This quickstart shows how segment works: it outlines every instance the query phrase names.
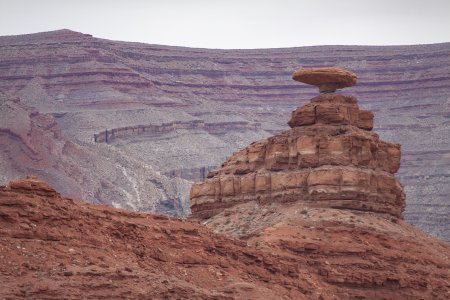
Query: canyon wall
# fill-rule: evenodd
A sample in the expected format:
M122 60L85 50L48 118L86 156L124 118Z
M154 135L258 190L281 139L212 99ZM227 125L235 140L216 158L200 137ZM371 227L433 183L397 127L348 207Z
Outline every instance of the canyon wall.
M145 178L138 178L129 168L126 175L120 166L123 160L132 160L134 165L152 169L161 174L193 174L190 179L198 179L200 173L181 170L199 170L205 167L217 166L234 152L257 140L282 132L288 128L284 116L298 106L306 103L316 92L313 88L297 85L290 79L292 70L298 67L342 67L358 73L359 79L357 85L348 89L348 93L358 97L361 108L375 112L374 128L385 141L401 143L403 153L398 178L404 184L407 197L405 219L439 237L450 239L447 221L450 211L448 203L450 170L450 60L450 44L402 46L324 46L275 49L235 50L216 50L152 45L105 40L68 30L16 36L0 37L0 90L18 96L24 104L34 107L41 113L53 114L64 138L96 155L95 161L108 161L115 166L114 177L128 187L129 196L108 195L117 203L131 201L135 194L145 198L139 188L135 191L133 181L144 182ZM261 123L260 129L234 128L217 135L202 129L180 129L155 136L138 135L134 138L120 139L111 144L94 143L93 135L110 129L193 121L208 123L243 122L250 124ZM170 198L163 193L178 194L186 208L188 200L176 180L181 178L168 178L173 185L158 185L160 178L152 183L160 192L163 211L171 211ZM96 190L104 190L100 184L77 180L76 185L94 195ZM14 164L14 158L6 167L17 175L23 173ZM56 179L47 179L56 184ZM2 181L10 179L9 174Z
M206 123L202 120L196 120L187 122L176 121L159 125L143 125L131 126L119 128L115 128L94 134L94 142L112 142L117 139L123 139L136 137L138 135L154 136L166 134L182 129L191 130L203 130L210 134L224 134L230 131L234 131L257 130L261 128L260 122L251 124L247 122L232 122L210 123Z
M26 174L38 175L54 183L65 196L75 198L82 198L91 202L108 204L112 206L142 211L153 211L157 210L167 214L186 215L189 210L180 194L186 193L189 186L188 182L179 178L171 179L150 168L145 168L125 155L100 147L94 150L72 142L67 139L62 135L60 126L53 117L47 114L42 114L22 103L19 99L0 93L0 167L1 171L0 178L3 182L9 178Z

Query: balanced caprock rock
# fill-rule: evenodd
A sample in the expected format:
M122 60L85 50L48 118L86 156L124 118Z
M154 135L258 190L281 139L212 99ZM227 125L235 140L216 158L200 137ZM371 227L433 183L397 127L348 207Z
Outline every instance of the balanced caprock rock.
M301 68L295 72L294 71L293 78L294 80L313 85L318 86L321 93L329 93L334 92L338 89L349 87L353 86L356 82L357 76L352 72L345 70L334 68Z
M373 113L359 109L356 98L336 93L335 90L356 84L356 76L350 72L333 68L318 69L302 69L294 73L293 79L317 86L321 93L304 106L295 110L289 122L291 129L280 134L254 143L232 155L218 170L211 172L205 182L193 184L191 191L192 218L197 219L216 232L234 236L246 241L247 245L273 254L281 261L295 261L298 267L292 274L300 282L311 280L316 287L314 293L306 294L307 299L448 299L450 276L450 245L429 236L403 221L402 214L405 207L405 196L401 184L394 176L400 165L400 145L384 142L373 131Z
M405 196L401 185L393 175L400 167L400 145L381 141L376 133L369 132L373 127L373 113L359 109L356 98L329 92L324 86L338 88L353 85L357 79L350 72L333 68L323 69L302 69L294 73L294 79L316 85L327 92L313 98L311 102L293 112L291 119L288 123L292 129L270 138L255 143L236 153L221 166L223 167L211 174L206 182L193 185L191 192L191 207L194 217L203 218L211 217L226 208L240 203L255 200L261 203L301 201L310 206L340 208L387 213L400 218L405 206Z

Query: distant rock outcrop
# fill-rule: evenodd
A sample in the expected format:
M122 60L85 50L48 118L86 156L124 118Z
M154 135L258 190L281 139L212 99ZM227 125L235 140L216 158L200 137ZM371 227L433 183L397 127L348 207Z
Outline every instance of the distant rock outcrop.
M292 113L291 120L287 123L293 128L280 134L255 143L231 156L219 169L211 174L206 182L193 185L191 192L191 209L194 217L207 218L219 213L225 208L244 202L253 201L260 203L283 202L302 202L310 206L353 209L357 210L388 213L401 218L405 205L405 196L402 186L393 175L400 168L400 145L381 141L376 133L369 132L373 127L373 113L359 109L356 98L333 93L323 93ZM335 84L346 71L335 69L325 69L327 77L314 79L313 85ZM320 69L309 70L302 69L303 74L321 74ZM297 71L294 77L301 73ZM355 82L356 76L351 78Z

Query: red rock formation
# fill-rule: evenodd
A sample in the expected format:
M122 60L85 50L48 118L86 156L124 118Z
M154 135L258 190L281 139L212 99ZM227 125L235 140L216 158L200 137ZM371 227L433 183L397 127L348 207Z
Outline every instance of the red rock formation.
M237 205L229 212L224 232L244 238L251 231L253 237L245 241L213 233L202 225L189 221L116 209L107 206L93 205L61 197L56 191L34 176L14 181L0 189L0 297L7 299L49 299L84 298L133 299L139 298L160 299L412 299L448 299L449 261L450 247L448 243L432 239L400 220L387 221L376 215L365 216L342 210L299 209L294 206L266 207L246 209ZM212 221L217 229L221 228L219 215ZM256 231L255 227L264 227L265 231Z
M327 284L326 290L331 291L335 299L445 299L450 297L448 286L450 278L449 259L450 245L428 236L401 220L405 204L405 196L401 184L393 177L400 165L400 145L381 141L375 133L370 132L373 114L358 109L355 98L334 94L327 94L313 98L311 102L293 112L289 125L293 128L273 137L254 143L230 157L217 171L211 173L205 182L194 184L191 190L191 202L192 218L199 219L208 227L216 232L237 237L260 250L275 254L280 261L289 260L295 261L311 274L316 275L318 280ZM361 126L360 115L368 116L363 118L368 125Z
M369 130L373 130L373 113L369 111L359 110L356 98L339 94L323 94L313 98L311 102L295 110L292 114L291 120L288 123L290 127L294 127L318 124L352 125L362 129Z
M359 110L356 98L332 93L313 98L309 104L295 110L288 124L293 128L273 137L255 143L233 155L204 183L193 185L191 192L191 208L194 217L208 218L220 212L225 208L244 202L255 201L262 203L300 201L311 206L342 208L388 213L401 218L405 205L405 197L402 186L394 177L400 166L400 145L381 141L376 134L369 132L373 126L373 116L371 112Z

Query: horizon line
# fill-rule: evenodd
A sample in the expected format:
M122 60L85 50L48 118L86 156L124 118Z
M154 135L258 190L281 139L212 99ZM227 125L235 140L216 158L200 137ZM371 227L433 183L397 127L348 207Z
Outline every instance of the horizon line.
M50 34L54 33L67 31L68 32L85 36L89 36L96 39L106 40L116 42L133 43L167 47L187 48L194 49L217 50L231 51L236 50L265 50L288 49L298 48L319 47L390 47L413 46L439 45L444 44L450 44L450 41L442 42L421 43L403 44L316 44L312 45L292 46L269 47L255 48L212 48L196 46L176 45L164 44L152 43L143 41L125 40L103 37L95 36L92 34L66 28L26 33L4 35L0 35L0 39L3 38L8 38L21 37L29 35Z

